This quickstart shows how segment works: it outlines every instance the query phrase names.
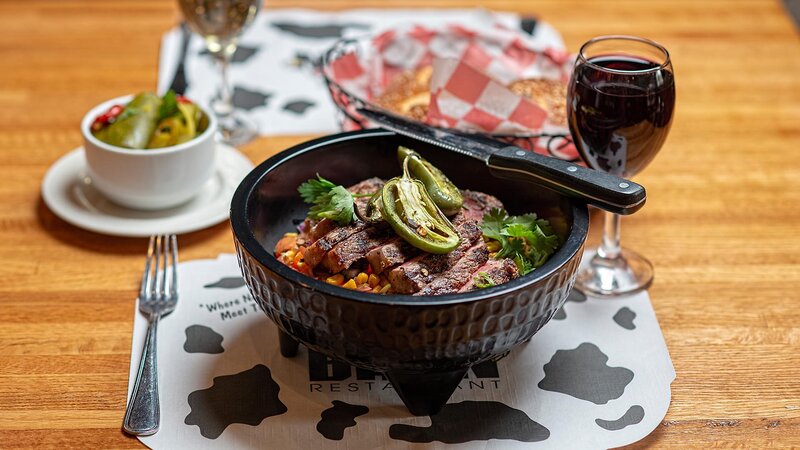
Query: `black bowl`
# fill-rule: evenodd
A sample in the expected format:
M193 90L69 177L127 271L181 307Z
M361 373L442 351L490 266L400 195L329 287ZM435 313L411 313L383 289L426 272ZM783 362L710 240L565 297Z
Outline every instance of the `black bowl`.
M494 178L482 162L382 130L366 130L325 137L290 148L263 162L242 181L231 202L231 221L240 267L251 294L280 330L281 353L288 357L296 355L298 343L354 366L384 373L413 415L434 414L445 404L470 366L505 356L512 348L530 339L562 306L574 282L588 228L587 206L548 190L523 182ZM399 144L415 149L441 169L461 188L482 191L499 197L511 214L534 212L551 220L563 243L545 264L527 275L504 284L466 293L427 297L370 294L341 288L307 277L280 263L273 255L274 244L287 232L295 231L295 226L307 215L308 207L297 194L297 186L318 174L345 186L375 175L387 179L401 173L395 152Z

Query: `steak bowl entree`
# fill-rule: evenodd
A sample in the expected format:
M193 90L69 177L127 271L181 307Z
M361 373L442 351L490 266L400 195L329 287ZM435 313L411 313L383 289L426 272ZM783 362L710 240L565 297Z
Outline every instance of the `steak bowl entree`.
M301 273L344 288L381 294L402 294L430 296L464 292L499 285L535 270L555 252L560 243L549 222L532 212L518 216L510 216L499 199L486 193L460 189L440 170L416 152L401 146L398 150L398 176L390 179L368 178L350 186L337 185L333 174L308 180L298 187L299 194L310 207L307 218L299 225L297 232L287 233L276 244L274 252L279 261Z

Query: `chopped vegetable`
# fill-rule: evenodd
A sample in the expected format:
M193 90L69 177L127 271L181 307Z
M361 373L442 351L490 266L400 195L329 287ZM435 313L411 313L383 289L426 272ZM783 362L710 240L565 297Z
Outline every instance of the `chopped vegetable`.
M408 160L408 167L411 175L422 182L430 196L443 213L448 215L457 213L461 208L463 201L462 195L459 190L447 177L444 173L422 157L416 152L400 145L398 148L398 154L401 164L405 164L404 161Z
M494 282L486 272L481 271L477 273L476 277L474 279L474 286L480 289L496 286Z
M403 176L390 179L382 188L382 199L381 212L384 219L388 222L395 232L413 246L430 253L441 254L448 253L458 246L460 239L458 232L429 195L421 181L411 178L408 168L409 157L405 159Z
M333 183L317 174L317 179L311 179L299 186L298 191L305 202L313 205L309 212L309 218L316 220L327 218L335 221L340 225L347 225L355 219L353 195L344 187Z
M190 141L207 129L209 120L199 107L184 97L177 97L174 92L170 91L160 98L152 93L140 93L125 106L115 105L105 113L97 117L91 127L92 133L102 141L120 147L136 149L150 149L171 146Z
M537 218L536 214L527 214L519 216L509 216L505 210L495 208L485 215L481 228L485 237L499 242L501 248L495 255L495 259L508 258L513 259L521 274L526 274L543 264L555 251L559 244L558 238L547 220Z

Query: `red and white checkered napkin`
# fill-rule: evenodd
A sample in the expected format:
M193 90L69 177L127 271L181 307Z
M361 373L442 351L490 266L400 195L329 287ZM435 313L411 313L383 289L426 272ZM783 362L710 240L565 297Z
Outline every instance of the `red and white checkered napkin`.
M431 96L426 123L436 126L497 135L542 135L569 136L569 131L565 125L551 122L546 111L537 104L510 91L506 86L515 80L531 78L556 79L566 83L569 78L573 61L559 43L542 42L520 33L500 26L479 31L453 24L436 30L416 25L403 29L389 30L375 37L369 47L362 48L360 53L348 53L331 64L333 79L354 95L369 100L380 94L394 77L403 72L429 66L433 67L430 85ZM567 159L576 159L577 153L570 140L555 148L544 138L536 140L535 150Z

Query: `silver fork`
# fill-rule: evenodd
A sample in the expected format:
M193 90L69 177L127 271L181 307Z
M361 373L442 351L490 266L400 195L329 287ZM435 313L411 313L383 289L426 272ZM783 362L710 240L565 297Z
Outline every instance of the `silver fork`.
M152 435L158 431L160 422L160 409L157 380L157 361L156 344L157 326L160 319L174 310L178 301L177 286L177 268L178 256L176 235L151 236L139 293L139 310L148 317L149 325L137 375L123 422L123 430L132 435Z

